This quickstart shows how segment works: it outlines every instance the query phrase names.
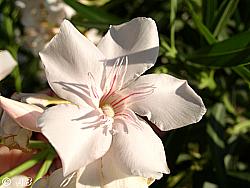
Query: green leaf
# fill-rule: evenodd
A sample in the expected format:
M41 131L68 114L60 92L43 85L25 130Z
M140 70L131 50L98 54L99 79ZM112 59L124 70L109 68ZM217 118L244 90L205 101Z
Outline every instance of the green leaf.
M3 22L3 26L5 29L5 31L10 39L11 38L14 36L13 24L13 20L9 17L5 16Z
M70 6L77 11L78 14L82 15L82 16L90 21L102 23L115 24L121 23L123 20L113 15L106 12L102 9L94 6L87 6L80 3L74 0L64 0L64 2L68 4Z
M226 113L224 105L221 103L216 103L212 109L212 113L215 119L219 124L220 122L220 125L225 126L226 121L225 123L225 121Z
M213 19L211 27L210 27L212 31L215 29L219 22L229 1L230 0L223 0L220 4L217 10L213 12L214 14L214 19Z
M34 183L45 175L48 171L51 166L56 155L56 153L52 147L49 150L48 154L42 166L36 175L36 177L34 179L33 183Z
M222 98L224 104L226 109L231 113L234 114L236 114L236 111L233 105L229 99L229 94L225 92Z
M204 23L208 26L209 29L212 24L212 22L214 19L215 14L214 13L216 9L217 1L218 0L203 0L202 4L203 12L203 19Z
M235 125L227 130L228 132L229 133L233 135L235 135L244 134L250 130L250 120L246 120L244 121L243 121Z
M176 186L186 175L187 177L187 173L186 171L182 171L177 174L173 175L172 176L168 178L168 183L167 181L168 186L167 187L171 188Z
M243 66L236 66L238 67L233 67L233 70L245 80L249 85L250 87L250 70L247 68Z
M221 67L225 67L236 66L246 64L248 64L250 59L250 31L246 31L248 32L241 33L232 37L228 39L203 48L195 52L187 57L188 60L193 62L194 63L206 66Z
M216 40L212 34L209 30L202 22L200 18L196 13L193 8L190 2L188 1L187 0L187 4L190 12L192 16L194 22L197 28L202 35L207 41L210 44L212 44L216 42Z
M221 138L221 131L220 133L219 129L221 130L224 125L225 127L225 114L226 114L224 106L222 103L216 103L213 107L212 109L213 121L211 121L211 124L207 124L207 125L206 129L207 133L215 144L221 148L225 148L225 146L224 142ZM217 128L218 130L216 130Z
M22 81L20 72L19 67L20 66L16 66L14 70L12 71L11 75L14 77L15 81L15 87L16 91L21 92L22 90Z
M89 21L84 20L80 18L77 18L73 17L71 21L75 24L74 25L78 26L79 27L84 27L85 29L88 28L96 28L102 30L106 30L108 29L110 24L108 23L104 23Z
M186 57L186 59L191 61L194 63L207 66L220 67L235 66L239 66L232 69L245 80L250 85L250 72L247 68L237 65L249 64L250 60L250 43L250 31L242 33L221 42L216 43L217 41L209 30L202 22L199 17L195 12L192 7L191 3L187 2L189 8L193 18L195 24L199 31L203 36L209 44L215 44L199 50Z
M174 57L173 55L174 59L176 54L177 53L175 45L175 23L177 8L177 0L171 0L171 4L170 19L170 35L171 45L171 49L174 53L173 52Z
M232 15L237 7L237 6L239 2L239 0L230 0L225 9L213 33L213 34L215 37L218 36L218 35L226 25L227 24L229 19Z
M228 171L227 174L234 177L238 178L242 180L246 180L246 181L250 182L250 178L248 177L250 177L250 173L248 172L244 172L232 171Z
M15 80L15 87L16 91L21 92L22 90L22 80L20 72L19 63L12 72L11 74L12 76ZM7 48L11 53L16 60L17 60L18 52L18 47L17 45L13 45L11 46L7 46Z

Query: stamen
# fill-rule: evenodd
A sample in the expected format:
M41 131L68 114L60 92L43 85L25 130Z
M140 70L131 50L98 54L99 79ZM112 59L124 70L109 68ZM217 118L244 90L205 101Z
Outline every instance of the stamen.
M88 73L90 84L90 88L93 94L96 99L99 99L99 95L98 94L96 84L93 76L90 72Z
M127 122L128 122L136 127L140 129L142 128L140 122L139 123L138 119L134 113L135 112L133 112L129 109L124 110L123 112L116 114L115 119L119 119L124 122L125 126Z
M154 90L154 87L152 86L146 86L144 87L135 89L138 91L133 91L133 92L126 95L126 96L119 100L117 98L113 101L110 103L113 107L114 108L115 108L120 104L126 100L126 104L128 104L128 102L137 101L141 99L143 99L148 95L152 94ZM130 101L127 100L130 99Z
M104 91L105 97L108 95L112 88L114 84L114 82L112 82L114 75L113 77L115 70L116 72L116 68L120 60L120 58L118 58L114 64L108 76L105 81ZM107 90L109 90L108 92L107 94Z
M120 58L118 58L116 62L112 68L108 77L105 84L105 88L103 89L107 90L104 95L105 96L101 99L101 103L102 103L106 100L118 90L119 90L122 88L124 79L126 72L128 63L128 59L126 56L125 58L123 57L120 62ZM123 63L125 60L125 65L123 65Z
M117 86L117 90L120 90L122 88L124 80L125 75L127 70L128 62L128 58L129 57L125 56L125 61L123 58L122 61L120 65L119 70L120 79L118 80L120 80L120 84ZM123 59L125 62L124 66L122 66Z
M102 127L111 126L114 120L112 120L114 119L110 117L105 115L100 115L102 116L99 116L97 120L91 122L87 122L81 123L84 125L79 128L83 129L93 128L95 129L99 127Z
M99 105L100 97L98 93L98 88L95 81L93 76L92 73L89 72L88 75L89 80L88 85L90 96L92 101L97 108ZM101 93L101 90L99 90L99 93Z

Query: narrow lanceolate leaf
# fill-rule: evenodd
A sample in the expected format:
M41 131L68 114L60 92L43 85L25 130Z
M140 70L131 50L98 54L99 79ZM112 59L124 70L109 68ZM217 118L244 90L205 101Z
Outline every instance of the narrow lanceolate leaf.
M216 9L217 0L203 0L202 6L203 10L203 19L204 23L208 26L209 29L212 24L213 19L214 20L215 15L214 13Z
M90 21L94 21L98 23L109 23L116 24L121 22L121 20L115 16L109 13L108 13L101 9L97 7L91 6L87 6L80 3L75 0L64 0L64 2L68 4L70 6L77 11L77 13L83 16L88 20Z
M239 0L230 0L227 5L222 15L219 20L219 21L213 33L213 34L215 37L218 36L218 35L226 25L227 24L229 19L232 15L237 7L237 6L239 2Z
M250 70L247 68L243 66L236 66L238 67L234 67L233 70L239 75L250 85Z
M216 40L212 34L209 30L202 22L200 18L201 17L197 15L192 6L190 2L187 1L187 5L188 5L190 11L189 12L191 13L193 20L195 24L195 25L201 34L207 41L210 44L212 44L216 42Z
M250 31L245 32L237 35L226 40L221 42L218 42L206 26L202 22L194 11L191 4L188 3L189 8L193 18L195 25L206 40L211 46L206 47L202 49L198 50L192 54L186 57L188 60L194 63L206 66L221 67L234 66L238 66L238 67L232 69L246 81L250 84L250 77L249 70L243 66L239 66L239 65L249 64L250 60L250 35Z
M213 10L214 18L213 18L211 26L209 27L211 31L214 31L218 24L228 4L228 2L231 0L226 0L222 1L219 5L219 7L217 7ZM217 8L216 13L214 10Z
M248 64L250 59L250 31L248 31L234 36L226 40L222 41L201 49L188 56L187 59L193 62L194 63L206 66L221 67L225 67L236 66L246 64Z

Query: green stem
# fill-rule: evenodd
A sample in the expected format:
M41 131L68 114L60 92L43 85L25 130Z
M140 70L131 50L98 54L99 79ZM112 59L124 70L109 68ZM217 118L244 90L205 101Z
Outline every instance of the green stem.
M20 72L19 64L17 64L17 66L15 68L12 72L12 76L14 77L15 81L15 88L17 92L21 92L22 88L22 80ZM8 46L7 48L11 53L16 60L17 60L17 55L19 47L18 45L13 45L15 46Z
M10 178L14 176L18 175L37 164L37 163L45 158L49 150L47 149L43 151L42 151L39 153L34 155L30 160L26 161L13 169L5 173L1 176L0 177L0 185L2 184L2 180L5 178Z
M161 44L163 48L164 48L168 51L171 51L171 49L167 42L163 40L161 40Z
M170 20L170 35L171 47L172 51L176 54L175 41L175 20L176 16L177 4L177 0L171 0L171 5Z
M19 65L17 65L13 72L13 73L15 80L15 87L17 92L21 92L22 88L22 81L20 72L19 67Z
M32 149L44 149L49 147L50 146L49 143L46 143L42 141L36 140L30 140L29 143L28 147Z
M48 171L53 162L54 159L56 155L56 153L52 147L51 149L50 147L49 152L42 166L36 176L33 181L33 184L38 180L44 176Z

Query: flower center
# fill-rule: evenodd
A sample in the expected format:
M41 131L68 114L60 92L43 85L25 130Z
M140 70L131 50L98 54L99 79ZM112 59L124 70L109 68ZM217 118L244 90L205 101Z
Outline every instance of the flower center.
M89 97L93 103L95 107L102 111L101 113L100 124L107 125L112 125L116 119L123 121L136 122L136 115L129 109L130 105L144 98L148 95L152 94L154 90L154 86L148 83L144 83L138 84L132 91L128 86L124 87L124 83L123 83L127 69L128 63L128 57L118 58L111 69L108 75L103 78L102 83L100 88L96 85L95 80L93 76L90 72L88 73L89 79L88 87L89 89Z
M109 117L114 117L115 116L115 112L111 105L109 104L103 104L105 105L101 106L101 108L104 114Z

